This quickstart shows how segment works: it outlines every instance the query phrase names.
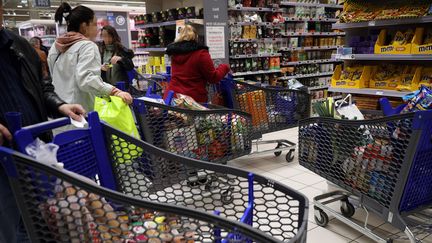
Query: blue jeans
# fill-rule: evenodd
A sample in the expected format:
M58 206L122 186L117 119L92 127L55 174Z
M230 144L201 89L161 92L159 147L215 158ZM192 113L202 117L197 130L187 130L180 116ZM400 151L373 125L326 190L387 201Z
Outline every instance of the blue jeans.
M23 243L30 242L26 231L21 219L20 212L14 197L14 195L10 186L8 177L5 172L2 166L0 166L0 242L17 243Z

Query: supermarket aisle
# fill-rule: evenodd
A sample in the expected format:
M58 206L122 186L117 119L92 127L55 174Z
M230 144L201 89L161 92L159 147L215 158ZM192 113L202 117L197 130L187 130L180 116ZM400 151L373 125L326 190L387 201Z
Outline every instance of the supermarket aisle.
M328 186L326 180L312 172L299 165L297 155L294 162L288 164L285 160L285 156L281 156L277 158L272 154L246 156L230 162L229 165L237 167L263 175L285 184L301 192L308 197L311 204L314 196L321 194L329 190L333 190L332 186ZM313 209L309 212L308 235L308 243L373 243L373 241L335 219L330 216L330 224L325 228L320 227L315 224L313 216ZM398 230L387 224L382 220L372 214L369 218L369 227L376 233L382 236L390 236L399 233ZM298 128L287 130L265 135L263 139L273 139L282 138L291 140L297 143L298 137ZM366 213L361 209L357 209L353 218L364 222ZM432 236L423 240L423 243L432 243ZM339 203L332 204L335 210L339 210ZM395 243L404 243L409 242L402 240L396 240Z

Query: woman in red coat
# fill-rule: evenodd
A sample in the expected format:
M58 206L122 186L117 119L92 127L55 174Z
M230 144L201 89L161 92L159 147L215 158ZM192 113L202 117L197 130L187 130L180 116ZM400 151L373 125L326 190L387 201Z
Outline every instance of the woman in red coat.
M186 25L181 31L179 38L173 43L168 46L166 52L171 58L172 77L168 87L167 91L171 90L178 93L190 96L196 101L202 103L207 102L208 94L206 87L208 83L213 84L218 83L230 70L229 66L225 64L222 64L215 68L207 47L199 44L198 41L198 35L195 29L190 25Z

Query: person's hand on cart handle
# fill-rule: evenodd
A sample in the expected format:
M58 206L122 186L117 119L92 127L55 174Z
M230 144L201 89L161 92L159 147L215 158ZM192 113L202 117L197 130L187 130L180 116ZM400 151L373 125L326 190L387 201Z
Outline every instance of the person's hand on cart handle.
M60 113L73 119L73 120L80 121L82 120L81 115L84 115L86 112L84 108L81 105L77 104L64 104L60 106L59 107L58 109Z
M4 126L1 123L0 125L0 145L4 145L3 144L5 141L5 139L9 141L12 141L12 135L8 129Z
M120 89L116 88L114 88L111 94L111 95L116 96L122 98L122 99L125 103L130 104L133 102L133 99L131 95L127 92L121 91Z
M101 66L101 70L107 72L109 69L109 65L108 64L104 64Z
M118 64L116 63L122 59L120 56L113 56L111 59L111 64Z

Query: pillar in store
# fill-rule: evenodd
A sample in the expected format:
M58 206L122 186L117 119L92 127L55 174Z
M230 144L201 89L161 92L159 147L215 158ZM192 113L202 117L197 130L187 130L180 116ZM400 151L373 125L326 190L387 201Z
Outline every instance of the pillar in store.
M228 1L224 0L205 0L204 8L204 12L205 34L206 45L209 46L209 51L216 65L223 63L228 64L229 61L228 56L228 28L227 24L228 20Z

